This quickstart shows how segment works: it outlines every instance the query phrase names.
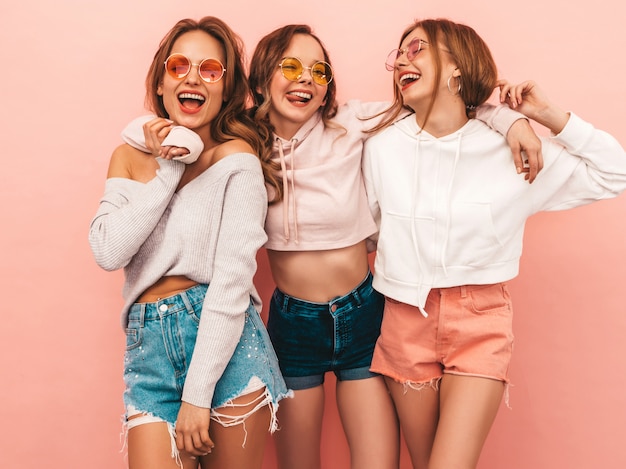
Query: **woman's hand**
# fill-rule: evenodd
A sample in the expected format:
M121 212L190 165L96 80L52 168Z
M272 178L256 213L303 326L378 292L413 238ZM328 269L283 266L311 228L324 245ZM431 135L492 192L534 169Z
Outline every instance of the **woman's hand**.
M499 80L497 85L500 89L500 101L507 103L510 107L532 119L550 129L554 135L561 132L569 119L569 114L556 107L549 101L544 93L534 81L526 81L516 85L512 85L505 80Z
M515 166L518 174L525 173L525 179L531 184L543 167L542 145L540 140L526 119L520 118L512 125L507 133L506 138L510 148L513 154Z
M209 435L210 415L210 409L196 406L183 401L177 417L176 426L176 444L179 451L185 451L194 456L204 456L211 452L214 445Z
M145 140L145 145L152 155L161 157L165 159L171 159L177 157L186 155L190 153L188 149L183 147L169 146L162 146L161 144L170 132L173 126L173 122L170 120L162 118L155 118L144 124L143 128Z

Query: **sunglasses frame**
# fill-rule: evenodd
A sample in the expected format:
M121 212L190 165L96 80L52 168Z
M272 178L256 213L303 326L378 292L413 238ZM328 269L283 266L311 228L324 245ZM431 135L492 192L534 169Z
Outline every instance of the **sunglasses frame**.
M407 55L407 59L411 61L423 50L422 45L430 45L426 40L415 38L409 42L406 48L400 48L392 49L389 53L385 62L385 66L388 71L393 71L395 67L395 63L406 51ZM412 54L411 49L415 43L419 43L418 44L417 50ZM392 63L390 59L395 55Z
M200 63L193 63L188 57L183 54L179 53L175 53L168 56L164 63L165 69L167 74L174 79L181 80L188 76L194 66L196 66L198 75L203 81L207 83L212 84L219 82L223 77L226 71L226 69L220 60L215 58L207 58L203 59ZM217 63L221 68L221 73L218 79L213 80L207 79L202 75L201 70L201 66L208 61L213 61ZM174 57L181 57L185 59L188 63L188 69L186 73L182 75L178 75L173 73L168 67L168 62Z
M321 86L325 86L329 85L332 81L334 77L332 66L328 63L324 61L317 61L311 66L304 66L302 60L297 57L287 56L289 57L284 57L278 65L279 69L280 67L282 76L287 80L296 82L296 81L300 80L305 70L309 70L312 80L317 84ZM291 78L286 75L283 66L286 60L293 60L297 61L300 65L300 70L295 78ZM325 69L330 71L330 77L327 82L321 83L316 79L318 75L313 74L313 69L320 63ZM325 72L324 77L328 76Z

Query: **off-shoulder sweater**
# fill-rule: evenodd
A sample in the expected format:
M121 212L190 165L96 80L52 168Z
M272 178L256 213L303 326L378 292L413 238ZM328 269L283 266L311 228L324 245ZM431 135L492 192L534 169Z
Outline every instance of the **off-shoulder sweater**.
M256 156L248 153L236 153L223 158L176 192L185 167L185 163L157 158L160 167L153 179L146 183L123 178L111 178L106 181L105 192L89 231L89 241L97 263L106 270L124 269L125 279L123 290L124 304L121 317L122 327L126 327L129 308L146 289L164 276L183 275L196 282L209 285L203 305L196 344L183 391L183 401L205 408L210 407L214 389L233 353L242 333L246 312L251 300L260 311L261 303L253 283L257 251L267 240L264 225L267 208L267 195L260 163Z

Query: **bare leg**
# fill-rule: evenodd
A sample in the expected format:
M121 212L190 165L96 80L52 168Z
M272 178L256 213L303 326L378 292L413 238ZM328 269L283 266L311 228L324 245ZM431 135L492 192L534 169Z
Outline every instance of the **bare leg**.
M321 469L321 458L320 454L322 422L324 407L324 389L321 385L314 388L294 391L294 398L281 400L278 412L279 429L274 435L277 450L278 468L283 469Z
M361 380L337 381L337 400L339 412L350 449L351 459L351 468L356 469L366 468L371 469L397 469L399 465L399 428L394 406L383 378L379 376Z
M439 418L439 391L429 382L417 389L406 386L389 378L385 378L388 387L397 411L401 427L414 469L427 469Z
M440 418L430 460L429 469L453 468L458 469L474 469L478 461L482 448L498 411L504 390L504 382L485 378L452 375L448 374L442 378L440 396Z
M172 457L172 441L167 427L167 423L163 422L158 422L139 425L130 429L128 433L128 457L129 469L182 469L177 464L176 459ZM194 459L187 453L181 452L180 457L184 469L196 469L198 466L198 460Z
M252 411L258 401L258 397L266 392L265 387L259 391L239 397L233 400L234 407L226 406L215 410L221 414L224 425L211 420L209 433L215 446L210 454L201 458L201 468L206 469L261 469L267 434L270 428L271 416L271 408L266 405L245 418L243 422L228 427L228 418L222 417L225 415L233 417L233 423L239 417Z

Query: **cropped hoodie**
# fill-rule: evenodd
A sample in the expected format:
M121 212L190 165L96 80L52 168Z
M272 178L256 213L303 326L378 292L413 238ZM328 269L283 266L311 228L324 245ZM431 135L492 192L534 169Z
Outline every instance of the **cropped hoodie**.
M438 139L419 128L414 115L409 115L370 139L365 146L363 170L370 208L379 228L373 287L388 297L420 308L423 315L426 299L431 289L472 284L490 284L510 280L518 274L526 218L540 211L562 210L617 196L626 188L626 154L617 140L571 113L567 124L558 135L542 139L544 167L532 185L514 171L511 151L503 137L478 120L471 119L460 130Z

